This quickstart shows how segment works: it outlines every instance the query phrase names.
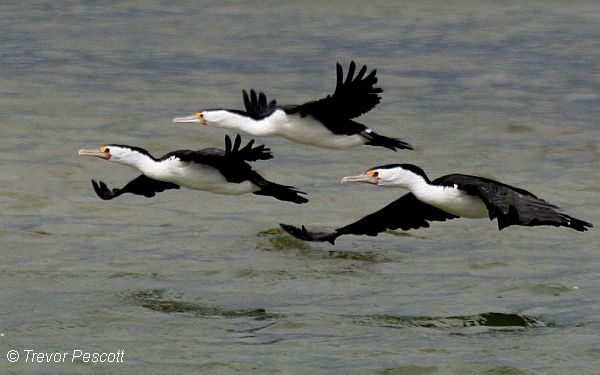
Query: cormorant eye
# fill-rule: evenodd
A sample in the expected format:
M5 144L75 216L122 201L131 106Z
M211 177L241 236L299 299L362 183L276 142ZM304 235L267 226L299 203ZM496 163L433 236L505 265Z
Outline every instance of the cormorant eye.
M103 151L103 152L108 153L110 152L110 149L107 147L105 147Z
M378 177L379 173L378 171L372 170L368 170L366 174L371 177Z
M373 177L378 177L379 173L378 171L374 171L372 174Z

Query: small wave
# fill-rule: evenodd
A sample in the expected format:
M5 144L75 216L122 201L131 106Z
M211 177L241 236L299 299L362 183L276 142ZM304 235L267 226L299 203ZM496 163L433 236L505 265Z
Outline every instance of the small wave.
M446 329L451 328L482 327L486 327L494 329L513 328L534 328L551 326L552 324L544 321L541 318L517 314L490 312L475 315L463 316L439 317L394 316L388 315L375 315L356 318L355 322L359 324L396 328L416 327Z

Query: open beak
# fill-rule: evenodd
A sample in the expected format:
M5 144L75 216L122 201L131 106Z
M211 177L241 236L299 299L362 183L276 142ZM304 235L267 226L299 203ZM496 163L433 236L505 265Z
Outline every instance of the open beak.
M91 156L101 158L107 160L111 159L111 155L108 151L108 148L105 146L100 146L98 151L94 150L79 150L78 154L81 156Z
M195 115L184 117L177 117L173 119L174 124L175 123L190 123L207 124L207 120L205 120L201 112L198 112L194 114Z
M368 174L362 174L364 175L352 176L347 176L342 178L341 182L342 184L349 183L367 183L377 185L379 181L379 178L374 176L366 175Z

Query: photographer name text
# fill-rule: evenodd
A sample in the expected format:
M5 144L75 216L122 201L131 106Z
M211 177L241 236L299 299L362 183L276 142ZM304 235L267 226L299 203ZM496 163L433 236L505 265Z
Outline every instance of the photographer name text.
M31 349L24 349L20 351L10 350L7 354L8 361L14 363L18 361L26 363L73 363L77 362L90 363L124 363L125 350L121 350L106 352L91 352L79 349L75 349L70 351L44 352Z

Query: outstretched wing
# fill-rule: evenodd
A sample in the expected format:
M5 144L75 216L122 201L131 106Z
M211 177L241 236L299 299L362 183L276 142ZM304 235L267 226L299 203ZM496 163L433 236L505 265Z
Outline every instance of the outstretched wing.
M101 181L97 182L92 179L92 185L96 193L101 199L106 200L113 199L125 193L131 193L137 195L142 195L148 198L155 196L157 192L162 192L168 189L179 189L179 185L167 182L160 181L152 179L144 175L140 175L120 189L117 188L109 189L105 183Z
M558 226L565 226L580 231L585 231L591 224L569 216L558 211L558 207L537 197L529 191L498 182L493 180L480 177L456 174L442 177L433 182L445 184L454 184L459 188L481 199L488 209L490 220L497 219L500 230L512 225L535 226L543 225Z
M365 77L367 66L363 66L356 77L353 76L356 68L354 61L351 61L345 81L343 78L343 69L339 63L336 64L336 70L337 76L336 89L331 97L326 98L333 107L342 112L349 118L353 118L358 117L374 108L380 102L381 98L379 94L383 92L381 88L373 86L377 83L376 70L373 70Z
M250 95L243 89L243 99L246 112L250 117L256 120L260 120L271 115L277 108L277 104L275 100L273 100L268 103L265 94L261 92L257 95L257 94L254 90L250 90Z
M331 233L310 232L303 227L299 228L284 224L281 225L287 232L298 238L308 241L328 241L333 244L336 238L342 235L364 235L375 236L386 230L400 229L405 230L416 229L430 226L429 221L443 221L458 218L456 216L419 201L412 193L408 193L400 198L381 209L351 224L337 229Z
M349 225L336 229L337 233L344 234L367 235L374 236L383 231L397 229L408 230L412 229L425 228L430 226L429 221L443 221L458 218L458 216L453 215L432 206L426 204L417 199L412 193L408 193L379 210Z
M383 92L381 88L373 86L377 83L376 70L372 70L366 77L367 65L363 66L357 75L354 76L356 65L354 61L350 62L346 78L344 81L343 69L339 63L336 64L337 80L335 90L333 94L322 99L304 104L296 107L296 111L302 114L311 114L316 117L321 116L326 116L328 113L338 118L352 119L358 117L374 108L380 102L381 98L379 94Z
M372 70L366 77L367 66L363 66L355 77L356 65L353 60L349 66L345 80L343 70L340 63L336 63L337 81L334 93L322 99L295 106L284 107L286 113L304 116L310 115L316 118L335 134L357 134L366 130L365 126L351 120L373 109L381 100L380 94L384 90L374 85L377 83L376 70Z

